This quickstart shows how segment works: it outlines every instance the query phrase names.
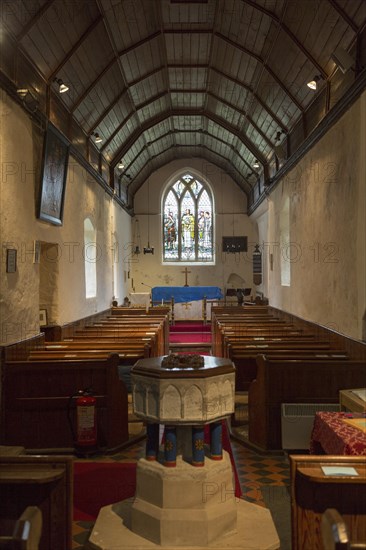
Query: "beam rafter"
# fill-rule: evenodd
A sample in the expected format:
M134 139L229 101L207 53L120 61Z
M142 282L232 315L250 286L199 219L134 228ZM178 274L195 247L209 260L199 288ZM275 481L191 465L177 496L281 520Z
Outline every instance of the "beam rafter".
M264 14L273 20L282 30L296 45L309 60L323 77L325 80L329 77L326 72L312 55L296 36L275 13L269 10L263 6L257 3L253 0L240 0L244 3L250 6L254 9Z
M243 144L263 165L267 165L267 160L257 148L244 136L223 119L212 113L193 109L176 109L163 112L156 116L150 119L132 134L128 140L118 149L111 161L112 168L116 165L120 158L122 158L140 136L144 132L157 124L170 117L177 116L203 116L211 120L218 125L222 127L239 139Z

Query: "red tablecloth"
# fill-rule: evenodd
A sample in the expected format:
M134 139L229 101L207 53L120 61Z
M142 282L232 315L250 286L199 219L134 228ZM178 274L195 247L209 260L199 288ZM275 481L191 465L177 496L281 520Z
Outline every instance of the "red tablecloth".
M310 453L313 454L348 455L366 455L366 435L363 431L343 422L343 419L348 419L352 415L342 412L317 412L315 416L310 445Z

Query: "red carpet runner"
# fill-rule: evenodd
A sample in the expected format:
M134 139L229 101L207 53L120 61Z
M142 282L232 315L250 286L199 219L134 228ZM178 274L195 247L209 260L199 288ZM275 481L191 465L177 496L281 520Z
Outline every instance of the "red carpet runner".
M170 343L180 343L184 344L195 343L204 343L206 344L211 343L211 325L205 325L201 322L190 321L192 322L177 321L174 325L170 326L170 335L169 339Z
M74 521L95 521L99 513L100 508L134 496L136 487L136 463L90 462L74 462Z

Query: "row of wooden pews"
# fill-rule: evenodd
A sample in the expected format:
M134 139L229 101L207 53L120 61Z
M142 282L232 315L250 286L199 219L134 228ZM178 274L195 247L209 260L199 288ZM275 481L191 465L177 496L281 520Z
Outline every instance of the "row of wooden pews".
M261 449L275 450L280 449L282 444L281 429L281 403L338 403L340 390L364 386L366 371L366 344L346 337L328 329L293 316L269 306L248 306L250 307L212 308L212 338L214 355L231 358L236 368L236 391L248 390L249 418L249 441Z
M128 441L128 391L129 371L139 358L166 354L169 332L168 308L157 308L147 314L142 308L114 308L106 315L91 322L70 324L63 327L55 327L53 333L48 332L47 336L50 341L46 341L43 335L6 347L4 351L2 399L2 430L1 443L5 445L20 445L33 450L71 450L74 444L68 417L75 418L75 399L69 399L80 391L90 387L97 400L97 420L98 448L104 452L111 452Z

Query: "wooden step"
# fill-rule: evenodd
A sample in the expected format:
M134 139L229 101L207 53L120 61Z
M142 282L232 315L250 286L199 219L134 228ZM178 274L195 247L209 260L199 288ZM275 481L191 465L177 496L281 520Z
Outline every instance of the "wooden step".
M177 353L182 352L193 351L197 353L202 352L206 353L210 351L211 351L211 344L210 342L206 343L202 342L196 343L190 343L184 342L186 343L173 343L169 344L169 349L171 353Z

